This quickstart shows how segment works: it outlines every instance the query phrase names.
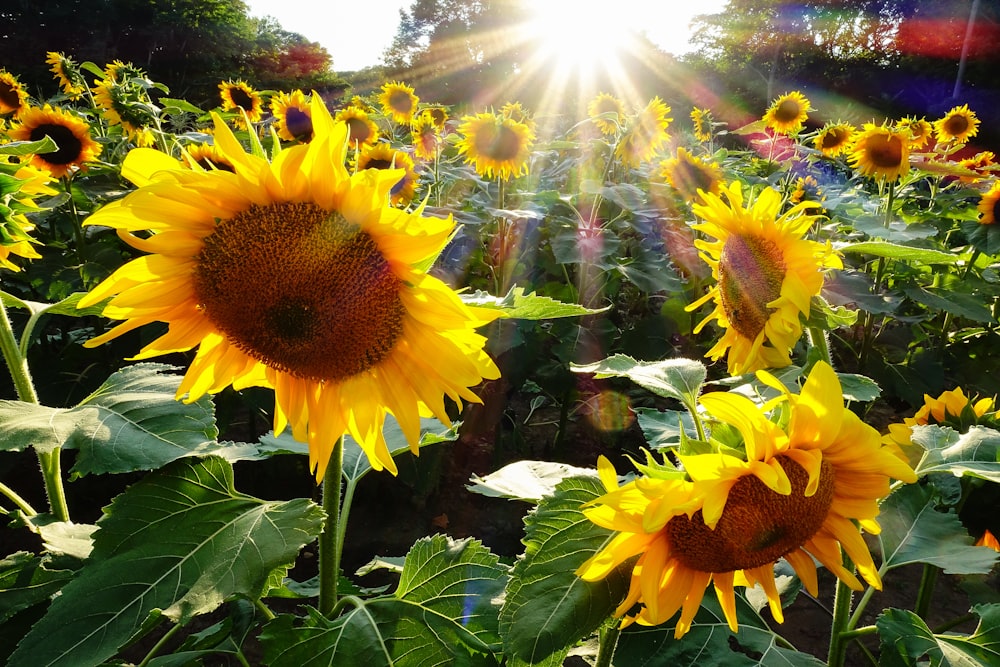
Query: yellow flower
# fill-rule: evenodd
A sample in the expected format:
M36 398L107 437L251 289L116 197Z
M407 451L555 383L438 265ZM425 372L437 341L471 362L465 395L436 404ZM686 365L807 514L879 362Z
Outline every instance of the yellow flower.
M390 82L383 85L378 99L384 114L400 124L409 124L413 118L420 99L414 93L414 89L400 82Z
M802 202L779 216L782 196L772 188L764 189L752 204L745 208L741 183L733 182L719 194L702 193L704 204L693 204L693 213L705 221L691 226L716 239L712 242L698 239L695 243L717 282L705 296L688 306L693 311L709 300L715 301L715 310L694 328L696 334L713 319L726 330L722 337L706 355L716 361L728 352L728 370L730 374L740 374L761 369L787 366L790 362L790 352L803 332L799 316L809 317L811 297L819 294L823 284L823 269L842 268L842 262L829 245L805 239L805 235L817 217L806 212L819 206L813 202Z
M336 117L337 122L347 123L348 131L349 147L356 149L360 147L374 145L378 137L377 127L365 111L358 107L348 106L339 112Z
M124 321L86 344L92 348L151 322L166 322L168 331L139 351L138 359L198 348L177 393L190 401L228 387L270 386L275 392L274 432L290 427L294 437L309 444L310 467L321 480L335 442L346 431L360 444L375 469L397 470L382 434L385 415L393 414L415 452L419 437L421 412L448 422L444 395L456 402L479 401L470 388L499 372L483 349L485 339L475 330L495 317L494 312L465 305L454 291L421 267L440 252L453 231L454 221L388 207L387 200L399 172L367 170L349 176L345 166L347 126L333 121L318 95L312 101L313 141L281 150L272 162L247 153L219 115L214 116L216 146L236 172L191 170L165 154L149 149L134 149L124 160L122 173L140 189L92 214L85 224L113 227L131 246L148 253L122 266L80 301L80 308L94 305L111 296L103 314Z
M978 133L979 120L974 112L969 109L967 105L953 107L944 117L933 123L935 133L938 141L943 142L953 141L960 144L964 143Z
M27 259L36 259L42 256L32 247L39 242L29 235L35 226L29 221L25 214L39 210L33 199L36 195L55 196L59 192L47 185L53 178L47 170L26 166L8 165L2 173L13 171L12 177L17 180L15 189L4 198L5 215L0 215L0 266L15 272L20 271L20 267L10 261L11 255Z
M789 196L789 201L795 204L805 201L822 201L823 197L817 180L811 175L798 178L795 183L795 188Z
M693 132L696 139L703 142L712 140L712 120L711 111L707 109L697 108L693 108L690 114L693 126Z
M464 137L457 144L459 154L465 155L466 162L472 164L479 175L488 178L496 177L505 181L521 175L526 172L534 135L528 126L511 119L501 117L491 113L481 113L474 116L465 116L457 131Z
M531 130L532 134L536 133L536 125L534 120L527 110L522 106L520 102L508 102L501 107L500 114L503 118L512 120L525 125Z
M601 92L589 102L587 109L588 116L603 135L612 135L616 133L621 125L626 113L625 105L620 99L608 93Z
M86 82L74 61L60 52L47 52L47 57L45 62L51 66L50 70L54 75L68 98L74 100L80 98L86 89Z
M117 83L109 76L105 81L96 85L93 90L94 100L103 110L103 114L109 125L121 125L129 139L138 147L147 147L153 145L155 138L148 126L153 122L152 116L143 107L149 103L148 95L143 90L134 88L129 82Z
M975 541L974 546L986 547L994 550L1000 552L1000 543L990 530L986 529L980 538Z
M670 107L663 103L659 97L654 97L632 122L623 135L616 148L615 155L627 166L638 167L643 163L652 159L655 155L670 139L667 129L672 119L668 115L671 111Z
M357 170L361 171L366 169L395 170L402 173L401 177L389 188L390 200L393 205L400 204L408 204L413 198L418 178L413 160L406 153L392 148L387 143L380 143L362 150L357 160Z
M259 122L263 115L263 104L260 94L243 80L219 82L219 86L223 111L243 110L251 123ZM242 113L238 113L234 120L234 124L238 127L245 128L246 124Z
M931 123L924 118L917 119L912 117L906 117L896 123L896 129L901 130L906 130L909 134L909 147L914 150L920 149L926 146L932 136L933 130Z
M441 138L438 131L439 129L432 115L424 112L414 122L411 128L411 139L415 155L419 158L425 160L436 160L441 144Z
M599 470L608 492L583 510L593 523L618 532L609 543L576 571L584 580L597 581L634 556L629 592L614 614L644 625L659 625L681 611L674 633L678 639L688 631L708 586L712 583L731 630L738 631L734 587L762 585L776 621L784 622L773 569L774 563L783 557L794 569L808 592L819 594L815 558L851 588L861 590L861 581L842 565L845 550L869 585L881 589L880 577L856 523L869 533L878 533L879 499L890 492L890 477L914 483L916 476L891 447L882 446L877 432L844 407L839 379L828 364L818 361L798 395L792 395L772 377L762 373L762 379L784 391L791 415L786 427L777 425L752 401L735 393L717 392L704 395L700 400L712 418L737 430L744 440L745 458L719 453L680 457L688 477L639 478L619 488L611 465L603 461Z
M962 388L942 392L937 398L924 394L924 404L912 418L904 418L903 423L890 424L884 442L906 446L912 444L911 431L913 426L933 424L938 424L950 426L961 432L965 432L972 425L991 421L990 417L995 410L995 401L990 398L974 399L966 397Z
M217 169L235 173L235 169L232 163L212 144L192 144L185 147L182 157L185 164L192 169L209 170Z
M28 96L23 86L14 75L7 72L6 70L0 69L0 115L13 114L13 118L17 119L28 107Z
M664 161L661 165L661 175L687 202L697 199L699 190L715 194L719 192L722 179L722 172L717 164L700 159L681 146L677 151L677 156Z
M309 141L313 133L309 100L301 90L295 90L290 93L281 92L276 96L272 98L270 103L271 111L275 119L278 136L287 141Z
M991 173L996 173L997 167L995 160L995 154L991 151L982 151L970 158L963 159L958 162L959 166L976 172L979 176L959 176L959 181L966 183L974 183L981 180Z
M792 134L800 130L808 116L809 112L813 110L809 100L796 90L782 95L773 102L763 116L763 122L777 134Z
M983 194L978 206L979 216L978 220L980 224L989 225L996 224L1000 219L1000 181L996 181L987 192Z
M856 129L848 123L837 123L835 124L828 124L821 129L814 140L814 147L828 157L834 157L848 151Z
M861 132L855 136L848 159L850 163L861 175L894 181L909 170L909 152L910 130L891 128L884 125L878 126L872 123L865 123Z
M430 106L423 109L420 113L418 118L427 116L438 130L443 129L449 117L448 111L445 107L439 106Z
M47 104L43 108L33 107L22 113L20 124L14 127L9 133L11 140L38 141L48 136L57 144L56 151L33 155L30 162L35 167L49 171L54 177L59 178L73 173L85 163L95 159L101 152L101 146L91 138L89 126L86 122L70 113L52 107Z

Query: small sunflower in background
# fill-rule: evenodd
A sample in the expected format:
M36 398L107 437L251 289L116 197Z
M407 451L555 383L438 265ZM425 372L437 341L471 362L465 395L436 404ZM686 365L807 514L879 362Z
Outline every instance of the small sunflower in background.
M7 72L6 70L0 69L0 115L12 114L13 119L18 119L23 112L28 108L28 95L23 86L14 75Z
M713 136L713 130L712 126L713 120L711 110L697 107L692 109L690 116L692 122L693 132L695 137L698 141L707 142L711 140Z
M202 143L204 144L192 144L185 146L182 155L182 160L185 164L193 169L210 170L222 170L235 173L235 169L232 163L212 144Z
M896 444L905 447L913 444L911 438L913 426L940 425L951 427L963 434L973 425L994 423L996 407L994 399L988 397L982 398L968 397L960 386L952 390L945 391L935 398L925 394L924 403L916 412L913 417L905 418L902 423L896 423L888 425L888 432L883 438L883 442Z
M525 125L535 134L536 132L536 124L532 116L523 106L520 102L508 102L501 107L499 113L503 118L510 119Z
M616 134L624 120L626 113L625 104L618 98L610 93L601 92L588 103L587 110L588 116L601 133L608 136Z
M668 128L672 119L669 115L671 108L661 101L659 97L655 97L637 115L628 125L615 150L615 155L623 164L636 168L649 161L666 145L670 138Z
M222 103L221 107L223 111L242 110L246 115L247 120L252 123L259 122L263 115L263 103L260 94L246 82L242 80L232 81L231 80L218 83ZM237 127L245 128L246 124L242 113L237 113L234 122Z
M615 470L603 456L597 469L608 493L587 504L582 512L595 524L617 532L604 547L576 571L586 581L599 581L633 558L629 591L614 613L627 624L660 625L680 612L673 635L678 639L687 633L709 585L713 586L731 632L738 632L735 587L762 587L775 621L784 621L773 565L782 558L793 568L808 592L818 595L816 560L853 590L863 589L860 579L843 565L845 552L868 585L881 590L881 579L861 532L879 533L879 500L889 494L891 478L913 483L917 475L899 456L896 446L882 444L879 434L844 406L840 379L826 362L816 363L798 394L793 394L774 377L762 372L758 377L784 394L772 404L787 411L788 418L773 422L767 410L736 392L712 392L699 399L715 424L741 436L743 457L721 452L679 456L683 471L668 463L644 466L650 474L619 486Z
M959 180L964 183L975 183L989 177L990 175L998 173L998 166L996 162L996 155L991 151L982 151L969 158L966 158L958 161L958 166L968 169L972 171L976 172L977 176L960 176Z
M814 138L813 146L825 156L831 158L847 152L850 148L856 130L850 123L834 123L825 125Z
M714 301L715 309L694 328L696 334L714 319L724 330L722 337L705 355L715 361L728 353L728 372L733 375L790 365L790 352L802 334L801 317L809 317L811 298L819 294L823 286L825 269L844 267L830 245L806 239L805 235L818 217L807 212L820 206L815 202L802 202L779 216L783 197L771 187L764 190L746 207L741 183L733 182L718 194L702 193L703 203L692 205L692 211L703 221L691 226L716 240L696 240L695 243L717 282L706 295L688 306L692 311L709 301Z
M527 125L492 113L482 113L472 116L464 116L458 130L462 138L457 145L459 154L464 155L466 162L473 165L480 177L491 178L495 177L506 182L512 177L517 177L526 172L534 138L534 134Z
M909 146L911 150L918 150L926 147L933 135L933 127L931 123L924 118L906 117L896 122L896 129L908 131L909 135Z
M355 150L361 147L374 145L378 138L378 129L374 122L362 108L353 106L344 107L336 116L336 121L345 123L348 128L348 145Z
M951 142L963 144L978 133L980 121L974 112L969 109L967 104L954 107L940 119L933 123L934 130L937 140L942 143Z
M437 106L435 105L426 107L418 114L417 118L414 122L427 115L438 129L444 129L449 117L448 109L442 106Z
M101 146L91 138L89 125L85 121L70 113L47 105L41 108L33 107L22 113L20 123L9 131L10 139L20 141L39 141L47 136L58 145L55 151L32 155L30 163L37 168L46 170L56 178L72 175L86 163L95 159L101 152Z
M54 74L64 93L71 100L79 99L87 89L87 84L77 65L72 59L60 52L47 52L46 63L50 65L50 71Z
M393 81L384 84L378 97L384 115L391 118L400 125L406 125L411 122L419 104L419 98L414 93L413 88L400 82Z
M979 212L978 223L985 225L993 225L1000 222L1000 181L996 181L982 196L977 207Z
M442 145L442 139L440 133L440 129L431 115L424 112L414 122L411 127L411 141L415 156L420 159L429 161L437 159L438 151Z
M40 243L29 234L35 228L25 215L40 210L33 199L38 196L56 197L58 191L48 186L52 179L51 172L28 165L0 164L0 173L14 179L13 187L4 198L4 209L0 219L0 266L14 272L21 271L20 267L11 261L12 256L27 259L37 259L41 257L34 246Z
M394 149L386 143L379 143L361 151L357 160L357 172L368 169L391 170L397 170L402 172L401 178L389 189L390 201L393 205L408 204L412 201L418 179L413 160L409 155L402 151Z
M763 116L763 123L776 133L786 135L798 132L803 126L808 117L808 113L813 110L810 102L800 91L793 91L780 96L774 100Z
M101 108L104 117L110 126L120 125L128 139L138 147L150 147L156 142L150 126L155 120L144 107L148 102L148 95L128 83L119 83L109 78L92 88L95 103Z
M373 469L397 471L382 431L386 415L393 414L415 453L420 440L420 413L430 413L450 424L444 397L460 403L479 400L470 388L500 373L484 349L486 339L475 330L496 318L497 311L466 305L451 288L426 272L426 264L442 250L454 231L454 222L388 206L389 191L399 179L394 171L366 170L350 175L345 167L347 126L334 121L317 95L312 101L313 141L283 149L273 163L247 152L220 116L213 113L215 145L237 172L192 170L166 154L150 149L134 149L125 159L122 173L140 188L97 211L84 224L112 227L132 247L148 253L122 266L78 302L82 309L109 299L103 314L123 322L85 344L92 348L154 321L167 323L167 332L141 349L139 359L198 348L177 392L189 402L229 387L267 386L275 391L274 432L290 427L294 438L309 444L309 467L321 481L336 441L348 432L367 455Z
M287 141L297 141L308 142L312 137L313 132L311 117L311 109L309 100L301 90L295 90L290 93L280 92L270 100L271 111L275 119L276 130L279 137Z
M661 165L660 175L667 182L681 195L684 200L689 202L697 199L699 190L715 194L719 193L723 176L722 172L719 166L695 156L682 146L677 151L677 156L664 161Z
M863 176L894 181L909 171L910 130L869 123L865 123L862 130L856 135L850 149L848 159L851 166Z
M804 201L813 201L820 202L824 199L822 191L817 180L811 174L806 176L797 178L793 188L789 197L789 201L794 204L797 204Z

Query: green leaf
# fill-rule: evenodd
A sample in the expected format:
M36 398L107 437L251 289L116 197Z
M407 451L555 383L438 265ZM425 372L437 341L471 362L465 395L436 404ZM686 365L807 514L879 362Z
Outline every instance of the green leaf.
M687 405L694 404L707 375L706 367L699 361L681 358L650 362L638 361L626 355L616 354L601 361L585 365L571 364L571 370L580 373L594 373L596 378L627 377L637 384L659 396L676 399Z
M895 220L886 227L882 216L859 216L852 221L852 226L858 231L875 238L883 239L887 241L903 244L917 240L932 237L937 233L937 229L931 224L910 224Z
M553 495L557 485L564 479L571 476L596 475L596 471L556 462L544 461L521 460L510 464L484 477L473 474L470 480L472 484L466 487L469 491L489 497L497 497L538 503L542 498Z
M913 612L897 609L886 610L875 622L880 634L882 659L879 664L888 667L927 665L931 667L975 667L1000 664L1000 604L974 606L971 611L981 618L979 624L972 635L946 634L934 634L923 620Z
M596 476L566 478L557 486L555 494L546 498L526 517L525 554L515 565L500 616L500 631L507 655L532 665L564 651L604 623L627 592L628 576L621 570L598 582L586 582L575 575L576 569L611 540L612 532L594 524L584 516L580 506L604 494L605 490Z
M988 306L984 297L959 292L952 289L937 289L919 286L910 286L903 289L906 295L915 301L933 309L949 313L978 322L987 322L991 323L995 321L991 310Z
M217 457L202 459L185 458L151 474L116 498L100 522L91 559L63 589L42 619L22 641L11 658L10 667L68 666L77 667L96 665L114 655L125 643L146 631L161 613L175 622L185 623L196 615L210 612L231 596L259 597L275 569L288 567L302 546L315 538L322 526L322 510L305 498L286 502L264 501L234 491L231 465Z
M103 311L105 303L101 303L85 309L78 309L76 304L87 294L83 292L77 292L56 303L48 303L23 300L4 292L0 292L0 298L5 306L28 310L31 315L50 314L66 315L76 317L87 315L100 315Z
M897 260L919 262L925 264L955 264L961 258L957 255L930 249L912 247L883 242L869 241L871 242L853 243L846 244L836 247L839 252L865 254Z
M934 425L924 425L912 427L911 440L925 449L926 453L914 471L919 475L934 473L948 473L958 476L968 475L1000 483L1000 431L980 425L971 426L966 433L961 434L951 428Z
M368 457L349 435L345 435L345 441L343 465L343 475L348 481L356 482L372 470ZM444 442L454 441L458 438L457 423L450 428L436 418L421 418L421 426L419 448ZM390 415L386 418L383 428L383 433L388 449L393 457L411 449L397 421Z
M66 582L74 576L71 570L51 570L46 568L46 560L28 552L18 551L0 560L0 624L18 612L45 601L61 589Z
M533 292L526 294L523 288L515 287L502 299L481 291L470 294L460 294L462 300L468 305L499 310L504 318L536 320L578 316L604 312L608 308L598 309L592 309L576 304L564 303L549 297L537 295Z
M973 221L965 221L961 223L961 229L968 239L970 244L985 254L990 255L995 255L1000 254L1000 225L994 224L980 224L977 219Z
M22 141L8 142L0 145L0 155L17 156L22 156L51 153L58 150L58 144L47 135L41 139L36 141Z
M879 539L883 556L883 568L887 570L913 563L925 563L940 567L946 574L972 574L989 572L997 559L998 553L988 548L973 546L973 541L953 510L939 511L936 506L931 489L915 484L910 484L899 488L882 503L879 519L882 529Z
M862 402L871 402L878 398L881 394L881 389L875 381L863 375L837 372L837 376L841 384L842 394L847 400Z
M204 111L198 107L185 100L173 98L161 97L157 101L162 108L165 115L169 115L183 112L196 114L200 116L206 115Z
M659 449L680 445L682 429L689 437L693 437L696 432L696 427L689 413L685 411L661 411L651 408L634 408L639 425L647 442L652 449Z

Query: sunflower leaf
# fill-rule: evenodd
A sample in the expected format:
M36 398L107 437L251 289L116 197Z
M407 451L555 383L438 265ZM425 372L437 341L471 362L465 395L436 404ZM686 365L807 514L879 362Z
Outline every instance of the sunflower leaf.
M182 625L197 615L210 612L231 596L259 597L274 571L289 567L301 547L316 537L322 526L322 511L306 498L283 502L261 500L235 492L231 465L216 456L204 459L185 458L149 475L114 500L99 523L91 559L63 589L46 614L24 638L11 658L10 667L65 666L82 667L98 664L115 654L125 643L148 630L161 614Z
M962 293L953 289L936 289L914 285L904 288L904 293L913 300L927 307L978 322L990 323L994 322L994 317L985 297Z
M897 260L919 262L925 264L953 264L958 262L960 258L958 255L930 249L907 246L884 242L871 241L858 243L849 243L837 246L837 250L846 253L857 253Z
M0 559L0 624L18 612L46 600L57 592L73 575L69 570L53 570L46 568L47 560L27 552L19 551Z
M638 361L626 355L617 354L595 363L583 365L571 364L571 370L580 373L594 373L596 378L601 379L611 377L627 377L637 384L659 396L676 399L687 405L694 405L707 375L707 369L701 362L682 358L651 362Z
M604 489L598 477L568 477L558 485L554 494L545 498L526 519L525 554L515 565L500 616L500 632L504 640L505 651L509 656L533 665L555 654L563 653L606 621L617 604L623 599L628 587L628 575L620 570L597 582L587 582L575 575L577 568L604 546L611 537L611 532L592 523L582 512L581 505L604 494Z
M544 461L521 460L507 465L500 469L483 477L473 474L470 480L473 484L466 487L469 491L490 497L498 497L537 503L543 498L553 494L558 483L569 476L596 475L595 470L576 467L563 463Z
M961 434L951 428L934 425L913 426L911 440L925 449L926 453L915 470L918 476L933 473L950 473L956 476L967 475L1000 483L1000 431L983 426L975 425L970 427L966 433Z
M0 146L0 155L21 156L50 153L54 152L58 150L58 145L47 135L41 139L36 141L23 141L7 142Z
M973 546L973 540L953 510L939 511L931 489L914 484L909 484L898 489L882 503L879 519L882 529L879 539L883 556L883 568L887 570L913 563L931 564L940 567L946 574L968 574L989 573L999 554L988 548Z
M565 303L549 297L538 295L533 292L526 294L523 287L513 287L503 299L481 291L470 294L459 294L463 301L468 305L499 310L504 318L534 320L570 317L605 312L608 308L596 309L587 308L579 304Z
M1000 665L1000 604L974 606L971 611L980 617L979 625L971 635L964 635L948 633L934 634L922 619L911 611L896 609L885 610L875 622L880 634L882 660L878 663L887 667L906 667L928 664L932 667L941 667L953 665Z

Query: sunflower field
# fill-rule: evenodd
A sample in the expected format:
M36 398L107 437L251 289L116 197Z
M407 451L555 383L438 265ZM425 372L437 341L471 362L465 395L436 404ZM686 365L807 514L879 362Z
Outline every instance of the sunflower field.
M403 80L384 81L369 94L334 99L309 90L259 90L243 79L220 81L214 108L177 98L133 62L97 64L52 51L50 95L32 97L14 72L0 70L0 345L10 380L0 404L0 654L11 667L117 665L423 666L694 665L1000 665L1000 592L997 585L1000 448L995 351L1000 343L1000 165L974 142L983 125L974 108L959 103L939 117L835 118L801 90L786 90L737 127L711 107L684 108L657 95L636 103L602 91L578 117L537 113L514 98L497 107L439 104ZM448 483L458 507L429 521L417 514ZM502 517L513 517L514 542L497 537ZM456 484L454 460L479 454Z

